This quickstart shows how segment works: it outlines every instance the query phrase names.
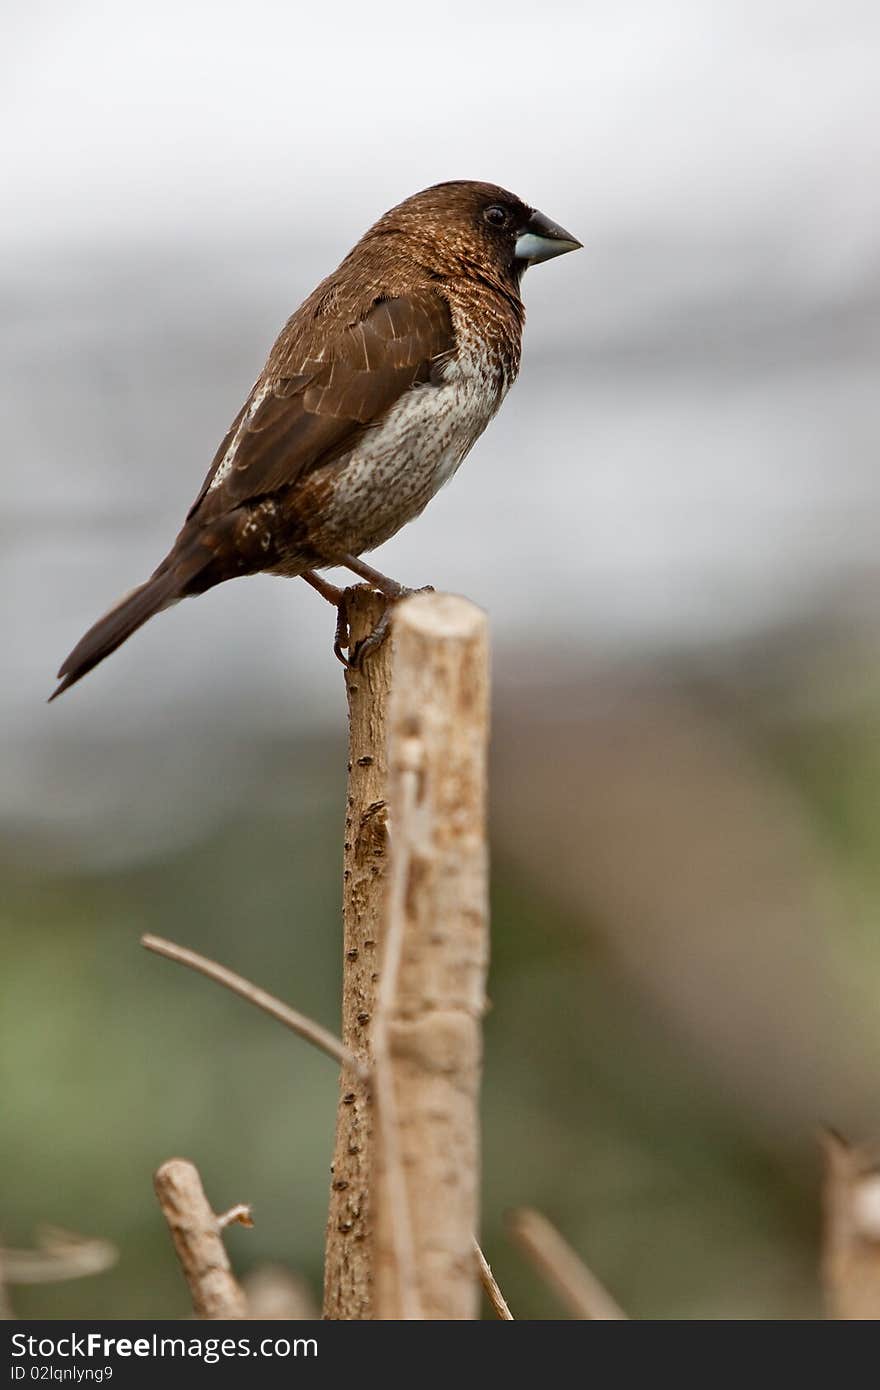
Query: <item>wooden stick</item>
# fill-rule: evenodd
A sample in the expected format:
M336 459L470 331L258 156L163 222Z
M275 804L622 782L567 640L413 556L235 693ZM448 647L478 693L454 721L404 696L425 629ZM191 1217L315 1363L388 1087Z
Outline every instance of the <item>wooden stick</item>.
M391 674L391 641L387 642L368 658L362 671L346 671L349 724L348 784L343 867L343 954L342 1041L361 1067L370 1066L380 933L384 903L387 845L387 711ZM373 1117L366 1082L350 1063L342 1068L337 1116L326 1243L323 1312L328 1319L363 1320L373 1317L373 1221L372 1217ZM384 612L385 601L366 586L358 586L345 593L352 644L371 633Z
M871 1146L852 1146L834 1132L828 1131L822 1137L824 1161L822 1278L828 1317L839 1320L880 1320L880 1166L878 1149Z
M241 1319L249 1316L245 1295L235 1279L222 1239L220 1222L208 1202L196 1167L190 1161L175 1158L164 1162L154 1176L154 1186L160 1206L168 1224L185 1279L189 1288L195 1313L205 1319Z
M376 1029L387 1041L387 1071L377 1048L375 1086L380 1133L377 1209L376 1316L398 1320L418 1305L424 1318L473 1319L479 1311L479 1284L472 1237L478 1225L479 1163L478 1099L481 1065L481 1029L488 950L487 853L485 825L488 718L488 649L486 616L465 599L424 593L404 601L395 613L392 693L389 729L392 897L385 951L400 933L399 964L383 956L382 970L394 976ZM414 1269L407 1268L406 1227L411 1233ZM381 1101L390 1088L391 1109Z
M577 1319L602 1320L627 1320L627 1316L613 1298L551 1223L537 1211L523 1208L510 1214L507 1229Z
M474 1250L480 1279L485 1293L497 1317L502 1320L514 1320L508 1305L479 1244L475 1238L474 1243Z
M189 949L147 933L141 939L142 946L159 955L185 965L222 985L255 1005L336 1060L361 1074L361 1064L337 1038L319 1024L286 1005L275 997L227 968Z

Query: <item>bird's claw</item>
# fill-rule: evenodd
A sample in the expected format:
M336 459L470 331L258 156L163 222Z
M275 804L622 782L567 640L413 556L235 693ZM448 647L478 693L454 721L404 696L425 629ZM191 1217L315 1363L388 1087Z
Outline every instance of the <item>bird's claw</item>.
M355 671L362 669L365 660L380 648L390 634L394 606L405 599L421 593L434 593L434 586L427 585L417 589L401 586L394 595L386 595L384 611L372 631L352 647L346 602L344 596L337 608L337 623L333 649L336 656L347 669Z
M344 653L350 644L350 632L348 618L346 598L344 592L337 606L337 617L333 648L334 653L340 662L349 669L350 666L349 657Z

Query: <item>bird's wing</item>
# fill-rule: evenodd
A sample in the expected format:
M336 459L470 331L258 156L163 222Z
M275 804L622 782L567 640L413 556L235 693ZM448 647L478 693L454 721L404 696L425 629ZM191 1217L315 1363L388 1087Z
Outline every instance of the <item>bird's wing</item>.
M220 446L200 492L188 516L209 519L248 501L292 485L302 474L351 447L363 430L377 423L407 390L430 379L433 362L454 350L455 341L448 303L429 289L393 298L376 300L361 321L350 324L321 341L315 332L289 350L282 335L263 373Z

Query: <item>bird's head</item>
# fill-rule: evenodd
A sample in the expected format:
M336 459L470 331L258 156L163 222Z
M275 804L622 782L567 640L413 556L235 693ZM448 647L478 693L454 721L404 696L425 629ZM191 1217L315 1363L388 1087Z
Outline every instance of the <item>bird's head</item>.
M564 229L508 191L494 184L474 181L455 181L438 184L414 195L386 213L371 231L376 235L403 234L434 254L438 270L474 267L517 283L527 267L580 248L582 244Z

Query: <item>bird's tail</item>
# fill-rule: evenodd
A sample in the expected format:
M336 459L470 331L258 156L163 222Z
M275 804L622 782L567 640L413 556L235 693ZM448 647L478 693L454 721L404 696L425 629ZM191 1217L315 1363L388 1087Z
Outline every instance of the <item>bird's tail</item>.
M50 702L78 681L118 647L155 614L179 597L179 579L173 569L160 569L151 578L124 596L86 632L65 660L57 674L61 683L50 697Z
M184 527L170 553L146 582L126 595L88 630L64 662L58 673L60 684L50 698L50 702L73 685L116 649L155 614L184 597L202 593L223 580L254 572L266 565L262 545L255 554L242 553L238 543L239 513L233 512L208 528L199 525Z

